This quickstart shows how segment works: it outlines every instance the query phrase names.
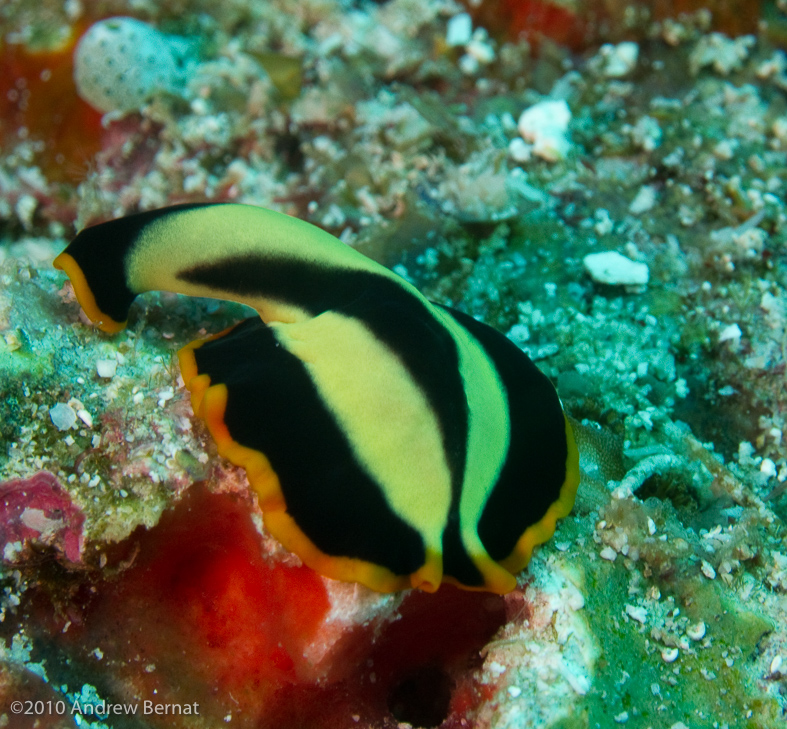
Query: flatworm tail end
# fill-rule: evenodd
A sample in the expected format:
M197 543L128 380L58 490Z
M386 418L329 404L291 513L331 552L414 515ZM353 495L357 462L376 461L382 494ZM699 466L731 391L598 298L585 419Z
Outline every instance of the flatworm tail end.
M467 591L482 592L490 592L500 595L504 595L515 589L517 585L516 577L504 562L498 563L485 553L472 555L473 562L480 570L485 581L478 585L470 585L450 575L443 575L443 581Z
M104 332L113 334L122 331L126 326L126 321L120 322L115 320L110 316L100 310L93 292L82 269L77 262L69 253L63 252L54 259L53 264L56 269L64 271L69 277L79 304L90 320Z
M500 562L501 566L515 574L522 570L529 562L534 548L552 538L554 534L558 520L567 517L573 508L580 480L579 463L579 453L568 418L564 414L567 451L566 466L566 475L558 497L549 507L543 517L536 523L529 527L518 541L512 553L505 559Z

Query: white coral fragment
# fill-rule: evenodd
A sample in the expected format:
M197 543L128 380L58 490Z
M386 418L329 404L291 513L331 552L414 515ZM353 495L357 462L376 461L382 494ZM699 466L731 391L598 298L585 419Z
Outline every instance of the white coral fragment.
M571 112L565 100L544 100L525 110L521 115L518 121L518 129L524 140L533 144L533 154L543 158L548 161L557 161L566 157L570 148L570 144L566 136L569 123L572 117Z
M602 45L597 56L592 60L600 67L602 74L608 78L618 78L626 76L636 68L639 52L639 46L633 42L628 41L617 44L606 44Z
M600 253L588 254L583 260L584 267L594 281L609 285L644 285L648 283L649 277L649 270L647 264L634 261L614 251L608 251Z
M726 76L732 72L740 69L749 55L750 50L755 44L755 39L751 34L732 39L721 33L712 33L700 38L690 55L689 62L691 71L694 76L703 68L710 67L718 74Z
M466 45L472 39L472 21L471 16L467 13L459 13L451 18L447 23L446 41L447 45L453 47Z

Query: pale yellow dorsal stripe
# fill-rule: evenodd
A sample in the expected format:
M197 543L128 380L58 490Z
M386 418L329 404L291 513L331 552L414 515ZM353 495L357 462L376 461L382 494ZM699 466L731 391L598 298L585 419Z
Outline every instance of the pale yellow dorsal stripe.
M188 295L237 301L255 308L265 321L298 321L306 316L302 310L267 297L243 295L230 291L223 291L179 279L177 273L198 266L213 266L222 259L253 254L331 269L367 271L392 280L422 301L423 297L416 289L387 269L359 253L328 233L311 224L284 214L258 207L238 204L229 204L204 207L174 212L152 222L142 230L127 262L127 276L129 287L136 293L156 290L171 291Z
M333 312L326 312L312 319L292 324L273 323L271 327L278 341L303 362L323 401L336 419L364 470L382 487L391 510L423 534L426 548L441 552L441 538L450 505L451 493L450 474L443 447L440 425L426 398L397 355L376 338L360 320Z

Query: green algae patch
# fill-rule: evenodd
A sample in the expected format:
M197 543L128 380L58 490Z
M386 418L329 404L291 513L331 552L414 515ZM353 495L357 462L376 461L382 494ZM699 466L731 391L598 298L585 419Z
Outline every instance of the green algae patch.
M702 620L708 624L709 633L720 636L720 639L726 641L729 647L742 655L745 659L749 659L762 639L775 628L775 624L760 613L737 601L735 593L722 591L715 582L696 577L682 581L678 586L680 601L685 607L686 614L693 620Z
M591 726L590 721L590 714L586 707L575 711L576 712L572 715L559 720L551 726L551 729L587 729Z
M778 698L767 696L761 680L760 654L767 645L764 639L778 627L753 603L747 590L741 588L740 569L749 572L761 540L755 509L744 510L730 527L717 502L706 504L702 511L651 498L644 502L634 496L617 497L600 509L594 539L600 545L599 560L590 559L587 570L586 614L600 651L595 681L586 698L592 721L612 717L631 726L671 725L680 721L690 727L780 727ZM674 472L677 487L687 476Z
M659 666L649 653L649 641L642 633L634 629L635 625L624 620L625 606L628 600L628 574L609 562L598 561L587 564L586 573L587 585L585 614L599 645L599 656L596 666L596 678L584 701L590 726L605 725L610 717L628 713L629 726L646 726L656 714L656 707L650 685L661 680Z
M590 560L585 567L585 616L600 647L594 682L572 717L555 724L562 729L591 726L608 726L611 718L629 727L670 726L679 721L698 729L733 726L761 729L780 726L778 702L758 691L749 661L763 637L775 627L766 618L735 600L734 593L725 594L717 584L698 576L678 580L675 597L663 597L653 584L647 590L630 560L623 559L624 569L618 560Z

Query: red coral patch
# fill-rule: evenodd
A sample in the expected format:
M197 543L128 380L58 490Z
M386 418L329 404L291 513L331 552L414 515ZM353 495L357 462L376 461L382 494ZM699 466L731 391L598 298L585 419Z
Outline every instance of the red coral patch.
M80 182L87 175L91 158L101 147L102 132L101 115L78 96L73 78L73 52L83 28L74 28L69 39L56 49L36 51L22 45L8 44L0 48L0 141L9 145L21 138L29 138L44 144L38 160L47 178L58 181Z
M417 726L460 727L487 696L474 679L474 670L481 665L480 650L506 620L506 600L493 594L467 592L445 585L436 593L409 592L393 618L388 610L371 619L355 622L331 609L329 582L308 568L265 554L266 542L255 528L250 501L232 494L215 494L196 486L150 530L137 530L110 563L104 578L74 587L50 609L39 598L24 627L44 656L57 656L57 683L78 691L86 676L108 703L131 702L139 706L196 707L205 725L220 726L231 717L232 727L261 729L302 726L318 729L364 728L393 729L405 721ZM184 712L144 716L149 726L192 727L195 719ZM366 588L357 588L359 600L368 600Z

